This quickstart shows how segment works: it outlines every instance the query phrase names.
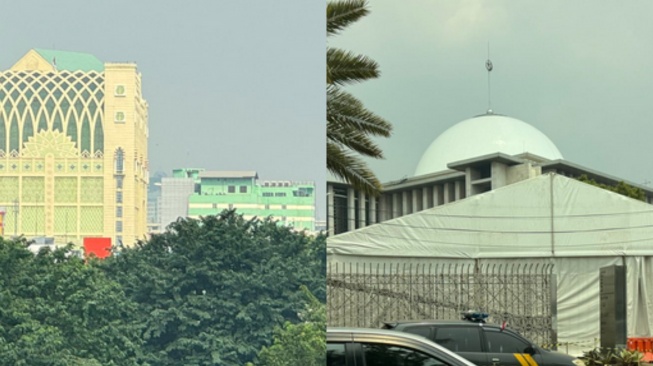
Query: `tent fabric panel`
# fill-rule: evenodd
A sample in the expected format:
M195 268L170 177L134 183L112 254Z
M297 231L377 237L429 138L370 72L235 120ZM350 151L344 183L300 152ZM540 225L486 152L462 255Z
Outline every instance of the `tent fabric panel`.
M648 204L556 174L546 174L485 193L357 230L334 236L328 239L328 249L329 254L387 256L465 258L498 258L590 256L646 255L653 252L653 210Z

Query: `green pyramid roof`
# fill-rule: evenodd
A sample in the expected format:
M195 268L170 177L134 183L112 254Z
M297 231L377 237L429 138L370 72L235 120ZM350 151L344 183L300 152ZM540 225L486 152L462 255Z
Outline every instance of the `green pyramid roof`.
M85 72L92 71L96 71L100 72L104 71L104 63L94 56L89 54L83 53L42 49L34 49L37 53L50 63L55 63L58 70L75 71L81 70Z

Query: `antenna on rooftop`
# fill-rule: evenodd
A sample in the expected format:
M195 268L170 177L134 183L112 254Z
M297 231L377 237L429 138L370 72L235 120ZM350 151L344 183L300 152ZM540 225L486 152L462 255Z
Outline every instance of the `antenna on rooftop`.
M493 65L490 59L490 45L488 41L488 57L485 63L486 68L488 72L488 107L487 114L493 114L493 112L491 108L491 72L493 69Z

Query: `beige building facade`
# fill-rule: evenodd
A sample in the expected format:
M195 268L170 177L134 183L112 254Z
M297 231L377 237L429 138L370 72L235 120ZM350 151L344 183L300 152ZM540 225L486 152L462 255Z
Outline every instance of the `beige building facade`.
M128 246L146 235L148 167L147 152L148 126L148 106L141 93L141 77L134 63L104 63L91 55L73 52L32 49L8 70L0 72L0 211L4 210L4 236L23 235L27 237L52 236L56 243L73 243L81 246L85 238L110 237L113 244L121 242Z

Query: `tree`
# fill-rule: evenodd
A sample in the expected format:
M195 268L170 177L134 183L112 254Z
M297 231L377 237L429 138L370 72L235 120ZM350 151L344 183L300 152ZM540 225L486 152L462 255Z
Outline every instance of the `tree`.
M379 195L381 183L360 156L383 159L383 151L369 138L374 136L389 137L392 129L391 124L365 108L359 100L341 88L345 85L360 82L380 76L377 63L365 56L335 48L328 47L327 52L327 169L336 176L343 179L360 191L373 195ZM351 24L369 13L365 0L340 0L327 3L327 36L334 36Z
M147 362L153 365L234 365L254 361L260 348L271 343L275 328L287 322L296 323L300 321L298 314L304 303L300 288L303 284L325 302L325 236L312 237L281 226L269 218L264 220L247 220L233 211L226 211L219 215L204 217L198 220L183 219L171 224L167 232L157 235L133 248L126 249L102 263L108 274L122 285L127 296L138 305L138 312Z
M622 181L613 186L599 183L584 174L577 178L579 181L599 187L613 192L621 194L625 196L639 200L644 201L646 200L646 196L645 191L641 189L630 185Z
M52 251L45 249L36 255L29 251L24 240L0 242L0 364L33 366L98 365L240 365L255 360L260 349L271 344L276 330L285 324L302 324L306 292L315 293L314 301L326 302L325 274L326 250L325 236L310 236L279 225L270 218L246 220L231 210L220 215L174 222L168 230L133 248L127 248L104 260L92 259L87 261L72 255L70 247Z
M326 361L326 305L320 301L303 285L301 291L305 294L307 303L301 317L303 322L295 324L287 321L282 327L278 327L275 331L274 344L269 347L264 347L259 354L259 366L293 366L297 365L312 366L324 365Z
M135 305L127 299L118 284L108 278L93 264L87 264L81 259L71 255L68 247L52 251L45 249L35 255L26 249L27 244L24 240L6 241L0 239L0 292L0 358L2 364L21 365L142 365L140 333L134 317Z

